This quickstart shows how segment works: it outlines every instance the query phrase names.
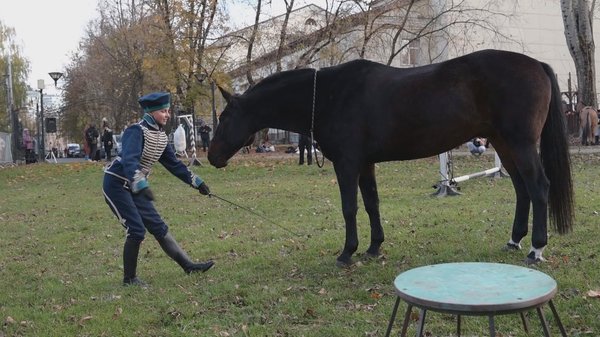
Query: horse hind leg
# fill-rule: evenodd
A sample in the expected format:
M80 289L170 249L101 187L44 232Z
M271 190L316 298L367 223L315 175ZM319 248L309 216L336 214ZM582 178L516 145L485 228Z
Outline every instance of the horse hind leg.
M539 262L544 260L542 254L547 242L548 200L549 186L549 182L544 172L542 164L539 156L534 145L517 147L514 154L515 162L517 168L527 189L533 210L532 237L532 246L526 258L526 263L530 264Z
M512 182L515 191L516 199L514 218L512 228L511 238L504 247L505 250L521 250L521 241L528 233L528 224L531 201L526 185L523 179L511 157L507 155L508 151L504 145L494 143L494 147L502 161L502 165L508 172Z
M378 257L380 254L380 247L384 240L384 232L381 224L379 208L379 200L375 175L374 164L370 164L364 169L363 169L359 178L359 185L362 196L365 209L369 217L371 232L371 240L370 245L366 252L367 257Z

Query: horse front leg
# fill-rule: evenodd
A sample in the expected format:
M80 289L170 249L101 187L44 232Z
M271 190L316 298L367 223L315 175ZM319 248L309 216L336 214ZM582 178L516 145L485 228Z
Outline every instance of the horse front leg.
M347 169L339 168L343 165L334 165L341 195L342 211L345 223L345 244L342 252L338 257L336 263L337 267L349 267L352 263L352 256L357 249L359 242L358 243L356 216L357 212L357 200L358 172L353 173Z
M375 164L371 164L362 170L359 179L359 185L365 208L370 220L371 236L371 242L366 254L371 257L378 257L380 254L380 247L384 240L384 232L381 224L379 208L379 201L375 173Z

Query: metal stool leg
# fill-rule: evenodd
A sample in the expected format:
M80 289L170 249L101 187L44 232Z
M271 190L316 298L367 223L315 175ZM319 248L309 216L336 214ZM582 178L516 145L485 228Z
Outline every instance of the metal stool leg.
M519 313L521 318L524 329L524 330L528 335L529 333L529 325L527 317L525 312L521 312Z
M416 336L418 337L422 337L425 323L426 314L427 310L425 309L421 309L419 322Z
M405 337L410 319L410 317L412 310L413 306L412 304L408 304L404 319L403 326L401 332L401 337Z
M496 329L495 328L494 316L492 315L490 315L489 318L489 323L490 335L491 337L495 337L496 334L495 333Z
M548 325L543 312L541 306L537 306L536 310L540 319L540 322L542 326L544 332L544 336L547 337L551 337L550 334Z
M396 316L398 307L400 302L400 297L397 297L392 313L385 336L388 337L390 336L391 330Z
M556 321L559 328L563 337L567 337L566 331L564 328L560 319L557 311L554 305L552 300L550 300L549 303L549 305L551 309Z

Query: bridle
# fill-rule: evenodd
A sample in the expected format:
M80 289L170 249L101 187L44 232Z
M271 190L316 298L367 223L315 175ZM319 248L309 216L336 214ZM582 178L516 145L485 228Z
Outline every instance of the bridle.
M314 69L313 89L312 106L311 120L310 135L310 139L311 151L313 151L316 164L319 168L323 168L325 158L323 154L321 162L319 162L317 154L317 150L318 144L314 147L314 126L316 99L316 95L317 77L318 69Z

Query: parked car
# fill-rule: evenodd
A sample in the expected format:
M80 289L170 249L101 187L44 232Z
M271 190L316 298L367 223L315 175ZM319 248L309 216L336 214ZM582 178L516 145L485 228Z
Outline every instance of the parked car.
M81 148L80 144L70 143L68 144L67 145L67 157L74 158L79 158L84 157L84 154Z

